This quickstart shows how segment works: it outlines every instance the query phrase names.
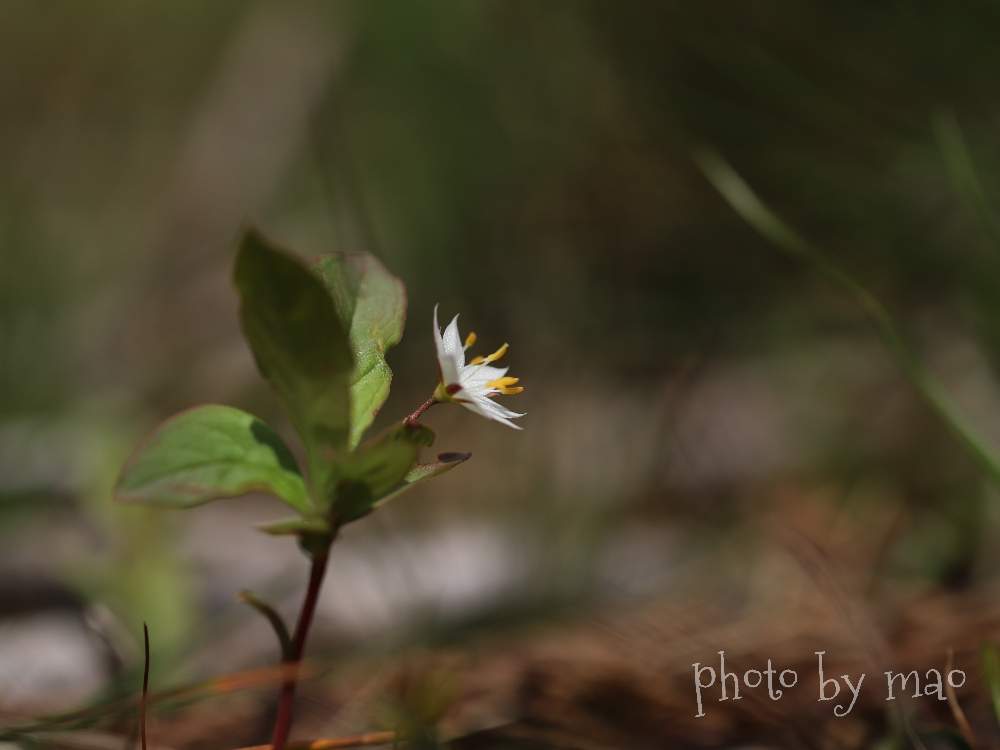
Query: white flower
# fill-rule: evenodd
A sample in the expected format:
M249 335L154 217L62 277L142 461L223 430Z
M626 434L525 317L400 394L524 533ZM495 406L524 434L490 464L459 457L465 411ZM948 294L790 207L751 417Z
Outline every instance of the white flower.
M510 420L525 415L510 410L495 401L494 397L498 395L514 395L522 392L525 388L517 385L519 378L505 376L509 368L494 367L489 364L502 358L509 347L506 343L490 355L475 357L466 365L464 352L476 342L476 333L470 333L463 344L458 330L456 314L442 335L438 322L437 305L434 312L434 334L441 380L435 392L435 400L440 401L453 401L482 416L515 429L523 429Z

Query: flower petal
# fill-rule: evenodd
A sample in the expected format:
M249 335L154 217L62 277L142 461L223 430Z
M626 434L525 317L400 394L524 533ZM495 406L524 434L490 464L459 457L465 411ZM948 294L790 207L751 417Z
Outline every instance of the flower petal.
M496 413L506 418L517 418L525 416L525 413L514 412L505 406L492 399L486 399Z
M504 376L509 369L505 367L503 368L486 365L467 365L460 371L460 381L464 387L471 388L483 388L486 384Z
M497 405L490 400L479 397L460 401L461 405L482 417L498 422L514 429L521 430L523 428L511 422L509 418L496 410Z
M457 321L459 316L457 314L449 324L445 330L443 336L443 345L445 353L449 354L457 363L459 368L463 367L465 363L464 356L464 347L458 329Z
M458 314L453 318L443 332L440 328L437 305L435 305L433 318L435 344L439 367L443 384L447 386L461 385L461 389L448 388L449 398L482 417L499 422L513 429L524 429L510 421L526 415L511 410L496 402L492 397L502 391L489 385L506 375L508 368L491 366L488 362L465 365L465 350L458 328ZM506 350L506 345L500 349Z
M473 394L471 398L464 400L462 404L484 417L507 424L510 419L518 418L526 415L524 414L515 412L498 403L492 399L478 394ZM508 426L517 426L510 424Z
M460 366L453 354L449 352L445 339L441 333L438 321L438 305L434 307L434 336L438 362L442 381L446 384L459 383ZM453 326L455 336L457 336L457 315L449 327L449 331Z

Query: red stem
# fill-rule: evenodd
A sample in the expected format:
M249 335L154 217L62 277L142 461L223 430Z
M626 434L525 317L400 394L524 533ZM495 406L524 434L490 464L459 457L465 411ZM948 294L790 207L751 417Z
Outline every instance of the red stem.
M283 662L297 667L301 660L308 633L313 617L326 570L329 553L329 545L325 550L313 556L308 586L296 626L289 654ZM291 728L293 715L294 699L297 683L297 669L293 669L282 684L271 745L274 750L284 750Z
M408 426L415 426L422 415L437 402L436 397L432 396L415 409L413 413L412 413L404 419L404 424Z
M331 541L321 552L313 556L308 586L293 637L290 651L284 660L284 664L297 666L301 661L306 639L312 621L327 565ZM271 745L272 750L284 750L290 733L293 716L294 698L297 685L297 669L293 668L282 684L278 705ZM438 401L432 396L403 420L407 426L415 426L422 415Z

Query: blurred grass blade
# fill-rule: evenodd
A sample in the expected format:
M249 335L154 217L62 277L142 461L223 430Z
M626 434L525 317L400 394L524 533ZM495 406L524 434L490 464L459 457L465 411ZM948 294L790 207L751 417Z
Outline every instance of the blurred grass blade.
M279 613L270 605L260 599L249 590L242 590L239 595L240 601L253 608L269 622L278 639L283 660L289 660L292 652L292 640L287 626Z
M945 691L949 708L958 731L967 746L971 748L975 748L981 745L958 699L957 692L949 679L945 687ZM954 649L949 648L945 670L950 675L954 668Z
M968 201L971 205L996 251L1000 252L1000 218L990 202L961 128L956 116L951 110L937 113L932 121L933 131L955 187Z
M1000 652L995 644L988 644L983 647L982 658L983 673L989 692L995 718L1000 726Z
M150 658L150 645L148 625L144 621L143 626L144 658L144 662L139 714L141 750L147 750L147 708L149 688Z
M713 149L699 149L693 155L704 175L735 211L759 233L784 252L807 263L820 274L849 293L869 317L902 372L926 403L967 449L980 466L996 483L1000 484L1000 463L989 446L960 415L940 385L923 366L904 342L887 310L872 293L829 260L822 251L803 237L766 206L737 172Z
M394 731L375 731L347 737L327 738L293 742L286 746L288 750L345 750L349 748L357 748L377 746L382 747L400 747L399 742L401 738L400 734ZM272 744L242 747L237 750L272 750Z

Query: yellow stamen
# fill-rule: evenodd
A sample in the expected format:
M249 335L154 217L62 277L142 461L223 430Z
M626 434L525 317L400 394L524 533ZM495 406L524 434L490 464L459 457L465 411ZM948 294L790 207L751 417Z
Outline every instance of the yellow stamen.
M520 381L518 377L505 376L492 381L487 384L487 388L496 390L503 395L515 395L524 391L524 387L514 385Z
M492 381L487 384L488 388L502 389L520 382L518 377L505 376Z
M472 330L467 336L464 343L464 349L467 350L476 343L477 339L477 334Z
M470 364L476 365L481 364L488 364L502 358L506 353L509 347L510 346L506 343L496 350L496 351L485 357L477 356L470 361Z

